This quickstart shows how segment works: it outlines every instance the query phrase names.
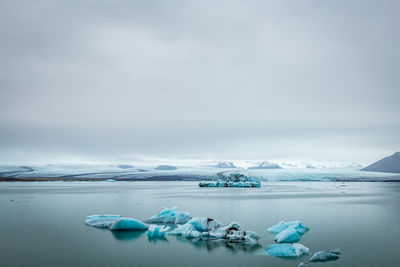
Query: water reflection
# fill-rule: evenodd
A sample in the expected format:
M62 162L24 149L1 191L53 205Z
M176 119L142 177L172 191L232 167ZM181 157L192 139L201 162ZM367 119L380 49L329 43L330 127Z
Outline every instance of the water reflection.
M228 242L225 240L220 239L216 240L205 240L198 238L194 238L190 239L180 236L169 236L169 238L174 238L178 241L184 243L192 245L197 249L204 249L208 251L211 251L218 248L224 248L234 253L239 252L251 253L256 251L263 247L259 244L252 244L236 243ZM137 240L142 237L147 237L148 242L155 244L160 243L171 243L166 236L160 237L150 237L146 235L146 231L110 231L115 239L122 242L129 241L133 241Z
M141 237L147 231L110 231L115 239L119 240L120 241L133 241Z
M235 253L239 251L246 252L254 252L263 247L259 244L250 244L238 243L226 242L228 241L222 239L214 240L205 240L198 238L190 239L180 236L176 236L176 239L181 242L190 244L194 246L198 249L206 249L207 251L211 251L218 248L224 248L231 251Z
M157 243L169 243L168 239L165 237L164 236L160 237L148 237L150 236L147 237L149 242L152 243L156 244Z

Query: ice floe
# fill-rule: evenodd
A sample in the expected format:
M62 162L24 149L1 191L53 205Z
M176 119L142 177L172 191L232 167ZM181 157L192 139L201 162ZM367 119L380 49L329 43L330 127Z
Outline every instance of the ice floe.
M338 259L339 259L339 254L341 254L341 250L337 248L338 249L334 249L327 251L319 251L315 253L304 263L303 262L298 265L299 267L308 265L307 264L307 263L314 262L321 262L334 261Z
M186 223L194 226L195 230L202 232L204 232L211 231L215 229L223 226L223 224L215 219L202 217L195 217L197 218L193 218Z
M275 225L267 229L268 232L277 234L289 228L296 230L296 231L300 236L309 230L309 227L306 226L301 223L300 221L296 220L297 221L292 221L288 222L282 221Z
M200 188L201 187L261 187L261 183L258 180L250 178L242 174L235 174L233 173L228 176L226 180L219 179L218 181L214 182L203 182L199 183Z
M280 232L275 236L274 241L278 242L279 243L294 243L299 241L301 237L300 236L294 228L289 228Z
M147 223L155 223L174 224L183 224L189 221L191 218L190 214L186 212L181 212L175 207L171 208L165 208L159 213L153 216L145 221Z
M288 244L284 243L286 244L273 244L269 245L266 249L266 252L270 255L281 257L299 257L303 255L304 254L308 254L309 252L309 248L308 248L303 245L298 243Z
M116 221L123 217L120 215L92 215L87 217L85 221L86 224L94 227L103 228L108 228Z
M247 244L251 245L254 244L258 244L258 240L261 239L259 235L252 231L244 231L240 230L240 225L234 222L224 225L218 221L211 218L196 217L190 220L190 221L183 225L179 226L168 234L179 235L188 238L199 238L203 240L211 240L224 242L239 243Z
M260 247L259 243L260 237L258 234L252 231L245 231L241 229L239 224L235 222L224 224L219 221L212 218L202 217L191 218L188 212L181 212L176 208L166 208L162 211L144 222L136 219L123 217L120 215L93 215L87 217L85 223L92 226L102 228L108 228L113 231L141 231L148 230L147 235L149 239L154 240L158 238L166 240L165 234L176 235L179 240L187 240L191 243L195 243L199 242L208 247L215 243L225 244L227 246L235 244L242 246L240 250L247 250L246 247ZM114 235L124 239L124 235ZM139 235L134 235L135 239Z
M170 227L163 225L150 225L148 230L147 232L147 236L151 238L164 237L166 233L170 230Z
M120 218L111 225L109 229L113 231L137 231L146 230L149 228L148 225L138 220L131 218Z

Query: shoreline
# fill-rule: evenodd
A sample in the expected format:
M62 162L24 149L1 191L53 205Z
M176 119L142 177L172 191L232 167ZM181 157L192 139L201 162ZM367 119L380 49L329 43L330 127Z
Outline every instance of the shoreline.
M117 182L122 181L126 182L130 182L163 181L186 181L190 182L211 181L215 181L218 179L208 178L202 178L186 176L185 177L179 176L151 176L153 177L141 178L98 178L94 177L86 178L78 178L56 177L26 177L22 178L12 177L0 177L0 182L54 182L58 181L69 182L104 182L111 179ZM317 180L308 179L280 180L261 180L261 182L327 182L400 182L400 175L397 179L393 179L373 178L364 178L364 177L348 179Z

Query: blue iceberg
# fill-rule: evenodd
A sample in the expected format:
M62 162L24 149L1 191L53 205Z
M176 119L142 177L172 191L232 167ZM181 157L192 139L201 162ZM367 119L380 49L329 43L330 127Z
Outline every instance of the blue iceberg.
M148 225L138 220L131 218L121 218L116 221L110 226L110 230L115 231L137 231L146 230L149 228Z
M274 241L278 242L279 243L294 243L299 241L301 237L300 236L294 228L289 228L282 231L275 236Z
M171 208L165 208L159 213L153 216L145 221L147 223L155 223L174 224L183 224L189 221L191 218L190 214L186 212L181 212L176 208L178 207L175 207Z
M303 255L303 254L307 254L309 253L309 249L303 245L298 243L294 243L292 244L274 244L270 245L266 248L266 252L270 255L281 257L299 257Z
M87 217L85 221L86 224L94 227L103 228L108 228L116 221L123 217L120 215L92 215Z
M200 217L196 217L187 222L189 224L193 225L195 230L199 231L200 232L205 232L210 231L217 228L221 227L223 224L220 222L211 218Z
M300 235L302 235L309 230L309 227L308 227L304 225L299 221L294 221L288 222L282 221L275 225L267 229L268 232L277 234L289 228L296 230L296 232Z

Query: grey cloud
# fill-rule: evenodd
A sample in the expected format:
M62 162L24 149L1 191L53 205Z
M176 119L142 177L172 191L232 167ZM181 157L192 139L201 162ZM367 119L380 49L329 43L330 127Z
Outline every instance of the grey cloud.
M398 1L218 1L78 1L3 1L0 7L0 131L0 161L12 161L14 157L28 162L40 154L45 161L64 156L110 159L127 156L246 158L283 158L347 160L369 162L382 155L398 150L400 126L398 100L400 96L399 54L400 37L397 30L399 6Z

